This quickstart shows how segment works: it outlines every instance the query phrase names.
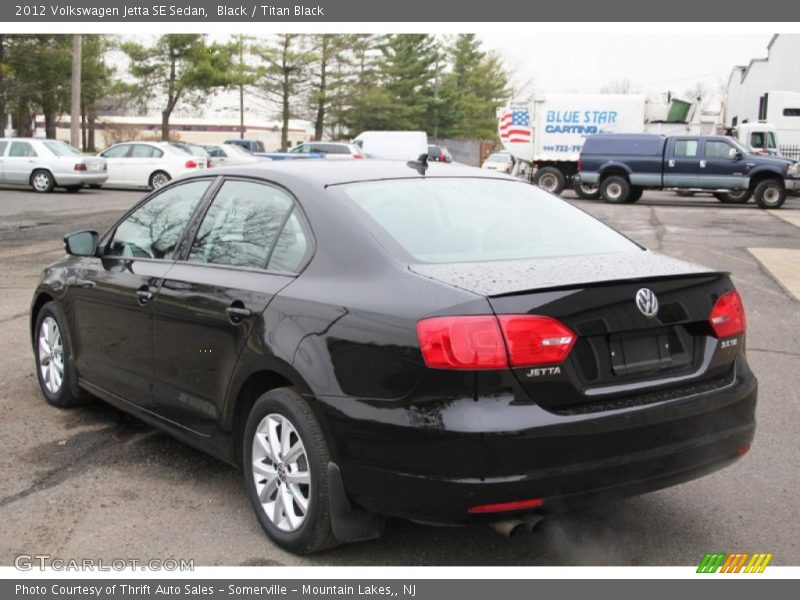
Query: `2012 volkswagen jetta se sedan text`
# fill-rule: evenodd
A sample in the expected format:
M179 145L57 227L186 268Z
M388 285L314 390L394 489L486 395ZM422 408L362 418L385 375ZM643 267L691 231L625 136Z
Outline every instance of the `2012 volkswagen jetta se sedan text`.
M103 235L83 231L66 236L67 258L46 268L32 303L31 326L38 378L47 401L62 408L96 396L243 470L245 486L262 527L278 545L295 552L310 552L380 534L385 515L436 523L464 523L540 515L654 490L689 480L728 465L748 449L753 436L757 383L745 360L745 318L741 300L728 275L650 252L564 201L508 176L452 165L376 161L283 163L212 170L177 180L146 197Z

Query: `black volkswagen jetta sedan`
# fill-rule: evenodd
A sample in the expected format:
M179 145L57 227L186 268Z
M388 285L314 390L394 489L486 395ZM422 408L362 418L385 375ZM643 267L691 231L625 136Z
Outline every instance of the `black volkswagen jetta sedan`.
M508 520L548 514L600 501L647 492L698 477L727 465L746 452L753 437L757 383L745 360L745 314L729 276L648 251L570 204L511 177L453 165L373 161L288 161L281 163L209 171L176 180L149 195L102 235L79 231L64 238L69 257L46 268L32 300L31 328L38 378L47 401L62 408L95 396L225 461L243 467L245 487L264 531L282 548L305 553L380 534L384 515L442 524Z

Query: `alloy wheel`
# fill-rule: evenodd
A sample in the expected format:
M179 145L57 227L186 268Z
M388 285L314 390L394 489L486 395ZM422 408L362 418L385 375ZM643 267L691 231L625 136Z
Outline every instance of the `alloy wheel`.
M47 173L39 172L34 175L32 182L34 188L38 191L47 191L50 186L50 177Z
M273 412L260 421L256 429L252 443L252 471L257 494L262 507L268 519L281 531L290 532L298 530L303 524L308 514L311 491L311 478L308 458L305 447L296 429L286 417Z
M41 323L38 340L38 347L39 367L43 384L50 394L57 394L62 386L64 375L64 364L63 345L61 333L57 323L54 318L48 316Z

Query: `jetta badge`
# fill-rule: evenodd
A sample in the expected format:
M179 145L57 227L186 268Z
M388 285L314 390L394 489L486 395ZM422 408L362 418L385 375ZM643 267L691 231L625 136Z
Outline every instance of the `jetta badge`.
M657 314L659 307L658 299L653 291L647 288L641 288L636 294L635 298L637 307L644 316L649 317L653 317Z

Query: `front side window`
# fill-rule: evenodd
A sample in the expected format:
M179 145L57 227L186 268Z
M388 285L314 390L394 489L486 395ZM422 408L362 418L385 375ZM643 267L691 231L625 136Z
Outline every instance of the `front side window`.
M130 144L122 144L120 145L114 146L108 149L101 155L106 158L121 158L127 156L130 149Z
M190 261L253 268L265 268L270 251L293 204L291 197L281 189L263 184L245 181L226 181L217 194L199 228L188 257Z
M9 154L9 157L36 157L37 155L32 145L27 142L15 141L11 143Z
M104 254L112 256L166 259L171 258L181 238L182 234L209 185L209 180L199 180L168 188L138 208L119 224Z
M471 178L429 178L379 181L350 184L344 187L344 192L355 212L379 240L389 240L384 245L391 251L393 241L416 261L438 263L522 259L637 251L638 246L609 227L566 202L527 184L511 181Z
M674 155L677 157L696 157L698 149L698 140L677 140L675 144Z
M711 140L707 140L705 144L705 157L710 158L720 158L729 159L731 158L730 153L733 148L730 144L722 141Z

